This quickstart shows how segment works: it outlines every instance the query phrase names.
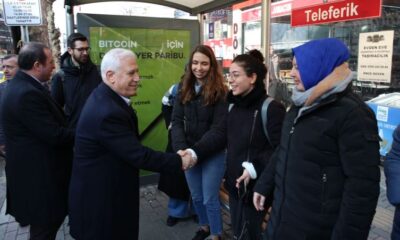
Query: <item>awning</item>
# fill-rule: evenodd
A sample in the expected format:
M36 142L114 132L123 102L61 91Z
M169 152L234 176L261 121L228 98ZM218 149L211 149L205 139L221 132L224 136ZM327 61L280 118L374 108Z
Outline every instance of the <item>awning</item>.
M140 2L156 4L165 6L181 10L189 13L192 15L196 15L196 14L209 12L217 9L221 9L232 5L238 3L246 1L244 0L149 0L133 1L127 1L130 2ZM120 0L65 0L65 5L74 6L85 4L101 2L109 2L122 1Z

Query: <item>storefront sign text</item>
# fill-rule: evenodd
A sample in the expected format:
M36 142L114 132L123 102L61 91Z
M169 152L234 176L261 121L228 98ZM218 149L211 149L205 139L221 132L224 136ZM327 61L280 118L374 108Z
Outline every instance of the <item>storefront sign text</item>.
M369 0L368 2L364 0L344 0L340 1L335 1L326 3L322 3L318 5L313 5L308 7L292 8L291 26L301 26L318 24L342 21L354 20L361 19L379 17L381 16L381 12L382 0Z
M276 2L271 3L271 13L270 11L271 18L274 18L289 15L291 14L293 0L286 0L282 1Z

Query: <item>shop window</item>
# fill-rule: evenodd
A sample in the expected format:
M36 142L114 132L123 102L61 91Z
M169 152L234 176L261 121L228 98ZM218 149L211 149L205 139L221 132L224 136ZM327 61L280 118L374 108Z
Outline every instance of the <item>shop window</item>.
M310 40L329 37L335 37L345 42L349 48L351 55L349 62L350 67L355 74L353 84L358 92L365 101L382 93L396 91L400 91L400 9L400 1L387 1L383 0L382 14L380 18L343 22L339 22L331 24L317 25L302 27L296 27L292 28L290 24L290 16L282 16L271 19L271 47L276 55L271 55L279 58L279 77L290 86L291 82L290 76L288 76L291 66L291 49ZM375 81L357 81L359 41L360 33L373 33L388 30L394 30L393 51L391 69L391 78L381 82Z

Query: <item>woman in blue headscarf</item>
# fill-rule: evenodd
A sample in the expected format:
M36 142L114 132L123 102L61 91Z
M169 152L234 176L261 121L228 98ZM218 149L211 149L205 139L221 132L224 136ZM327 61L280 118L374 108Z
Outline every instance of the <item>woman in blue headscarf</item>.
M349 51L343 43L336 39L322 39L311 41L293 49L294 57L291 75L294 79L295 85L292 98L293 106L286 115L282 130L281 142L271 159L271 164L265 169L255 187L253 201L256 208L262 211L264 202L273 198L272 211L264 238L278 240L314 239L319 240L367 239L379 195L380 172L379 167L379 139L376 121L372 110L351 91L352 73L348 67Z

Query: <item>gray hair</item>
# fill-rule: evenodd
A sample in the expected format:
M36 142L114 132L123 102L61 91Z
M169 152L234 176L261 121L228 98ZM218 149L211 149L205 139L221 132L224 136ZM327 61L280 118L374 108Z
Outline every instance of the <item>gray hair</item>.
M104 56L101 63L101 75L104 82L106 79L106 72L108 71L112 71L116 72L119 68L123 59L127 57L133 57L136 61L137 57L136 54L131 51L131 50L120 48L114 48L107 52Z

